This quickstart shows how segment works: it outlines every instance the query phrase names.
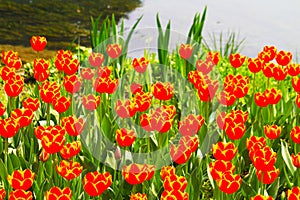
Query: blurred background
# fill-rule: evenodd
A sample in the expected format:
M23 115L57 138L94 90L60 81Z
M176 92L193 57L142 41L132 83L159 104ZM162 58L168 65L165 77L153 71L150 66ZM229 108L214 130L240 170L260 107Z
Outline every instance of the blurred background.
M212 36L218 39L220 34L225 38L230 33L235 33L239 40L245 39L242 51L245 55L253 57L262 49L264 45L274 45L279 49L290 51L296 55L300 45L300 27L298 22L300 18L300 1L296 0L288 0L284 1L280 0L254 0L250 1L240 0L143 0L0 0L0 50L5 50L8 48L21 48L30 46L29 40L32 35L45 35L48 41L47 50L55 50L66 48L72 44L72 43L90 47L89 29L91 16L96 17L101 15L102 20L113 13L118 21L123 16L125 19L125 27L130 28L142 14L143 18L137 28L152 27L156 27L156 15L158 12L164 28L170 18L171 22L171 30L186 35L192 23L195 13L202 12L207 4L207 11L206 20L203 32L204 34L204 41L209 45L213 44Z

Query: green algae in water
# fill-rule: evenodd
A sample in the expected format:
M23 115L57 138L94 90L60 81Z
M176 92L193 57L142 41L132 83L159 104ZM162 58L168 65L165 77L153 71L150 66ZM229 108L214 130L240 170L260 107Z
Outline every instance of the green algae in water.
M70 46L71 42L80 43L81 45L90 46L89 30L90 28L90 18L91 16L95 18L101 15L102 20L108 16L115 15L116 20L118 20L122 17L126 17L128 13L141 5L140 0L86 0L26 0L0 0L0 44L5 44L29 46L29 41L32 35L43 35L47 37L48 42L47 49L55 49L66 48Z

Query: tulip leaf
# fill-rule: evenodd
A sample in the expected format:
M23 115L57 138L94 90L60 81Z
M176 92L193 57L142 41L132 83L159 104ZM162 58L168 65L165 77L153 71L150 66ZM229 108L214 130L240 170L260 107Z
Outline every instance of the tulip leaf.
M281 153L284 161L286 165L291 173L291 174L295 174L294 173L296 169L293 164L292 159L291 161L291 157L289 153L287 143L285 141L281 140Z
M280 177L279 177L277 178L276 178L274 182L267 188L268 194L271 196L275 199L278 193L279 188L280 184L279 185L280 181Z

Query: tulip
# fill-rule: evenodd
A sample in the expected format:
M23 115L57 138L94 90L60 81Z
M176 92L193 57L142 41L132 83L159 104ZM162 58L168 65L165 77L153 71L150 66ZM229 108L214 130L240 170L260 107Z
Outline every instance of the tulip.
M292 59L292 55L291 52L279 51L276 56L276 58L275 58L278 64L284 66L288 65Z
M250 198L250 200L275 200L270 196L257 195L255 196Z
M94 76L94 74L91 68L81 68L80 73L81 77L86 80L91 80Z
M79 141L72 141L74 142L68 143L64 146L62 148L60 151L60 154L63 159L68 160L80 153L81 149L81 142Z
M180 57L181 57L186 60L192 56L193 50L193 46L190 44L181 44L179 48L179 53Z
M9 97L16 97L22 92L24 84L24 78L18 75L14 75L16 76L13 76L5 82L4 89L6 93Z
M291 189L287 190L286 195L287 193L287 200L293 200L300 199L300 187L295 186Z
M102 64L104 60L104 55L100 53L94 52L92 52L88 58L89 64L93 67L100 67Z
M259 181L263 183L264 184L272 184L278 176L279 174L279 169L276 169L273 165L272 168L268 170L257 170L256 173L257 176Z
M19 189L13 191L11 191L9 195L9 200L32 200L33 198L32 192L31 191L27 191Z
M147 200L147 195L145 194L137 193L135 194L131 194L130 199L131 200Z
M67 76L64 77L64 79L63 84L67 92L71 93L72 94L78 92L80 88L82 83L82 79L74 74L73 75Z
M238 149L235 147L234 143L230 142L226 143L222 142L218 142L217 144L213 144L212 148L213 154L214 157L219 160L229 161L233 159L236 154Z
M110 173L108 172L106 172L102 174L100 172L94 171L96 172L90 172L86 174L83 180L83 187L85 192L89 195L95 197L93 196L98 196L102 194L103 192L109 188L112 183L112 177Z
M281 127L276 125L265 125L264 128L264 132L266 136L270 139L277 139L280 135L281 131Z
M175 190L171 190L171 191L164 190L161 196L161 200L180 200L178 199L183 200L187 200L189 199L189 195L188 193Z
M131 184L132 185L139 184L147 180L149 180L153 177L155 169L155 166L153 165L141 164L136 164L134 163L127 166L123 166L122 171L122 175L127 183Z
M225 193L228 194L232 194L236 192L240 188L242 181L242 177L241 179L240 175L234 175L230 172L224 172L220 180L219 178L217 181L217 184L220 190Z
M221 179L223 174L228 172L233 173L235 171L235 167L231 162L222 160L218 160L214 162L211 162L209 165L210 174L214 180L218 180Z
M152 85L152 93L154 97L160 100L169 100L173 97L174 93L174 86L171 84L167 82L166 83L158 82Z
M300 126L296 126L293 128L292 129L290 133L291 138L294 143L299 144L300 144Z
M122 46L118 44L108 44L106 48L106 52L108 55L110 57L114 59L118 58L121 55L122 51Z
M76 136L80 135L83 131L85 127L85 122L83 118L78 118L74 115L71 116L62 118L61 121L62 121L62 125L67 132L70 136Z
M30 43L33 50L39 52L39 51L43 51L47 44L47 41L45 37L39 36L32 36L30 40Z
M229 59L231 64L234 68L238 68L242 66L245 61L246 57L247 56L242 56L241 54L237 53L235 54L230 54L230 55Z
M38 109L40 105L39 99L37 98L32 98L30 97L22 101L22 103L23 107L31 110L34 111L38 110ZM1 117L1 113L0 115Z
M66 112L69 108L71 104L71 99L68 98L64 96L56 96L55 98L54 96L52 103L53 107L57 112L62 113Z
M56 171L57 171L59 175L68 180L71 180L79 176L81 173L83 169L83 167L79 164L81 163L70 161L66 161L64 160L60 162L60 165L56 166Z
M95 110L100 104L101 98L100 100L100 96L95 96L91 94L87 95L89 96L83 96L82 99L82 103L83 105L86 109L92 111L90 110Z
M30 170L31 169L27 169L23 171L19 170L15 170L12 174L7 176L7 179L9 183L12 187L13 189L18 190L26 190L30 189L33 183L35 177L35 173Z
M116 132L116 140L119 145L119 146L123 146L123 147L127 146L131 146L135 140L136 139L136 135L134 131L135 130L130 130L123 128L121 129L117 129Z
M139 73L144 73L146 70L149 64L149 60L147 60L147 59L143 57L139 59L138 58L134 58L132 64L133 68L134 66L135 71L137 71Z
M46 200L71 200L72 198L72 192L70 188L68 187L64 187L66 188L61 189L55 186L51 188L50 189L50 190L45 192L47 193L44 195L46 196Z
M300 168L300 151L299 153L295 155L293 153L291 156L293 164L295 167Z

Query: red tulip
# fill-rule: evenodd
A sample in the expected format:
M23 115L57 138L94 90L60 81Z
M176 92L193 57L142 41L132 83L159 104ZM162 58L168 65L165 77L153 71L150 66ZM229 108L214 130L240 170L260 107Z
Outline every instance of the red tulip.
M6 196L6 192L4 188L1 188L0 191L0 200L4 200Z
M36 52L43 51L47 44L47 41L45 37L39 36L32 36L30 40L31 48L32 46L33 50L38 51Z
M34 116L33 111L30 109L24 108L22 109L16 109L11 112L11 118L17 122L18 123L19 123L20 128L28 126L32 121Z
M44 70L46 71L40 72L34 71L34 77L37 81L42 82L43 82L48 79L48 78L50 74L49 70Z
M64 187L66 188L61 189L55 186L49 189L51 190L47 191L46 190L45 198L46 196L46 200L71 200L72 198L72 192L69 187Z
M41 143L43 147L48 153L53 154L59 152L62 148L65 142L65 131L62 127L57 125L58 126L52 127L51 126L51 130L48 132L49 131L44 132L42 136Z
M234 143L230 142L226 143L222 142L218 142L217 144L213 144L212 148L213 154L213 155L216 159L221 160L229 161L233 159L236 154L238 149L235 147Z
M292 87L294 88L295 92L300 93L300 78L296 76L292 78Z
M104 55L100 53L94 52L92 52L88 58L89 62L92 67L100 67L102 64L104 60Z
M56 166L56 170L59 175L68 180L71 180L79 176L81 173L83 169L83 167L77 162L61 160L60 165Z
M289 64L292 59L292 55L291 52L279 51L276 56L276 60L279 65L285 66Z
M86 174L83 180L83 187L85 192L89 195L95 197L93 196L98 196L102 194L103 192L109 188L112 183L112 177L110 173L108 172L106 172L102 174L100 172L94 171L96 172L90 172Z
M15 136L19 130L20 126L20 124L15 119L11 118L5 118L7 119L0 120L0 135L5 138L9 138Z
M62 121L62 125L67 132L70 136L76 136L80 135L83 131L85 127L85 122L83 118L78 118L74 115L71 116L62 118L61 121Z
M210 174L214 180L218 180L221 179L224 173L229 173L227 172L233 173L235 171L235 167L230 161L218 160L214 162L211 162L209 165Z
M262 60L259 58L248 58L248 66L249 70L253 73L257 73L262 69L263 65L263 60Z
M142 92L136 92L134 98L133 102L134 101L137 105L138 109L139 112L143 112L149 109L151 105L152 100L152 96L150 92L145 93L141 91Z
M6 81L10 79L15 77L16 75L16 70L15 68L11 68L7 66L5 66L1 69L3 70L0 70L1 78L4 80L2 81Z
M300 64L291 63L287 65L287 71L290 76L298 76L300 73Z
M6 82L4 86L5 91L8 96L11 97L16 97L22 92L24 84L24 78L18 75L14 75L16 76L13 76L9 79Z
M230 54L230 55L229 59L231 64L234 68L238 68L242 66L245 61L246 57L247 56L242 56L241 54L237 53L235 54Z
M122 171L122 176L124 177L125 181L132 185L139 184L147 180L149 180L153 177L155 169L155 166L153 165L141 164L136 164L134 163L127 166L123 166Z
M66 73L64 74L71 75L72 75L76 73L79 67L79 63L80 64L78 60L76 59L71 59L67 58L64 60L63 71Z
M143 90L142 85L138 84L134 82L134 84L133 82L130 86L130 90L132 94L136 94L137 93L142 92L142 88Z
M281 131L281 127L276 125L265 125L264 128L264 132L266 136L270 139L277 139L280 135Z
M0 117L5 113L6 109L5 105L1 102L0 103Z
M90 80L94 77L94 74L91 68L81 68L80 73L80 74L83 79Z
M28 98L24 100L23 100L22 104L24 108L27 108L33 111L39 110L38 109L40 105L39 99L37 98L32 98L30 97Z
M300 144L300 126L296 126L293 128L292 129L290 133L290 137L291 136L293 142L297 144Z
M131 200L147 200L147 198L146 194L137 193L135 194L131 194L130 199Z
M255 196L250 198L250 200L275 200L270 196L257 195Z
M131 146L135 140L136 139L136 135L134 130L130 130L123 128L121 129L117 129L116 132L116 140L119 146Z
M115 92L117 88L118 84L118 79L113 80L109 77L98 77L100 78L96 78L94 82L94 89L99 93L106 93L111 94Z
M238 175L233 175L233 174L229 172L224 172L220 180L219 178L217 181L217 184L220 190L225 193L228 194L232 194L236 192L240 188L242 181L241 177Z
M161 196L161 200L187 200L189 199L189 195L188 193L175 190L167 191L169 190L164 190Z
M193 46L190 44L181 44L179 48L179 53L180 57L184 58L182 59L187 59L191 57L193 52Z
M46 103L52 103L54 98L60 95L60 89L59 85L55 82L51 82L45 81L47 82L43 82L42 86L39 88L40 94L41 99Z
M22 62L20 57L19 57L18 53L10 50L11 51L2 51L2 61L3 61L5 65L7 65L8 68L12 68L16 70L17 70L22 66Z
M277 157L277 153L272 151L268 146L266 146L260 149L256 149L256 151L254 151L250 152L250 159L252 160L254 167L258 170L272 170L276 161Z
M46 60L42 58L37 58L39 59L34 59L34 65L33 63L34 69L34 70L40 73L46 71L48 68L50 64L50 61L48 60Z
M81 148L81 144L80 141L74 141L70 143L67 143L65 146L64 145L60 151L60 154L63 159L68 160L73 157L80 153Z
M277 169L273 166L272 165L271 169L267 170L257 170L256 174L258 178L258 180L264 184L272 184L278 176L279 174L279 169Z
M299 153L295 155L293 153L291 156L293 164L295 167L300 168L300 151Z
M11 191L9 195L9 200L32 200L33 198L32 192L31 191L27 191L18 189L17 190Z
M276 47L272 46L264 46L263 51L258 54L258 57L263 60L264 60L265 63L267 63L274 59L276 55L277 51Z
M295 186L291 189L287 190L286 195L287 193L287 200L296 200L300 199L300 187Z
M179 132L184 136L192 136L196 135L199 131L201 127L204 123L205 122L204 118L200 115L196 116L192 114L189 115L182 120L184 121L179 122Z
M97 74L99 78L109 78L110 75L112 71L112 68L110 67L104 66L106 67L99 67L97 70Z
M131 100L127 100L123 101L119 100L116 103L115 110L118 116L122 118L129 118L133 117L136 113L138 109L138 105L134 102L129 101Z
M12 187L13 189L18 190L26 190L30 189L33 183L35 177L35 173L30 170L31 169L27 169L23 171L19 170L15 170L12 174L7 176L7 179L9 183Z
M158 82L152 85L152 93L154 97L160 100L169 100L173 97L174 93L174 87L171 83L167 82L163 83L164 82Z
M66 90L68 92L72 94L78 92L80 88L82 83L82 79L74 74L73 75L67 76L64 77L64 79L63 83Z
M64 96L57 96L53 98L52 103L53 107L57 112L61 113L66 112L69 108L71 104L71 99L68 98Z
M139 73L144 73L146 70L149 64L149 60L148 60L143 57L139 59L135 58L133 59L132 66L134 67L135 71L137 71Z
M162 168L160 174L160 175L163 181L164 180L165 180L166 177L170 176L174 176L175 174L175 169L176 171L175 167L171 166L165 166L163 167Z
M95 110L100 104L101 101L100 96L97 96L90 94L87 96L83 96L82 99L82 103L83 105L86 109L92 111L90 110Z
M173 176L169 176L165 177L165 178L163 182L163 186L165 190L170 191L174 190L177 191L184 192L184 191L186 188L188 183L186 178L183 176L171 175Z
M56 68L60 71L63 71L65 66L65 60L71 60L72 58L72 52L68 50L64 51L66 50L59 50L56 55L55 64Z
M118 44L108 44L106 48L106 51L109 56L110 57L114 59L118 58L121 55L122 51L122 46Z

